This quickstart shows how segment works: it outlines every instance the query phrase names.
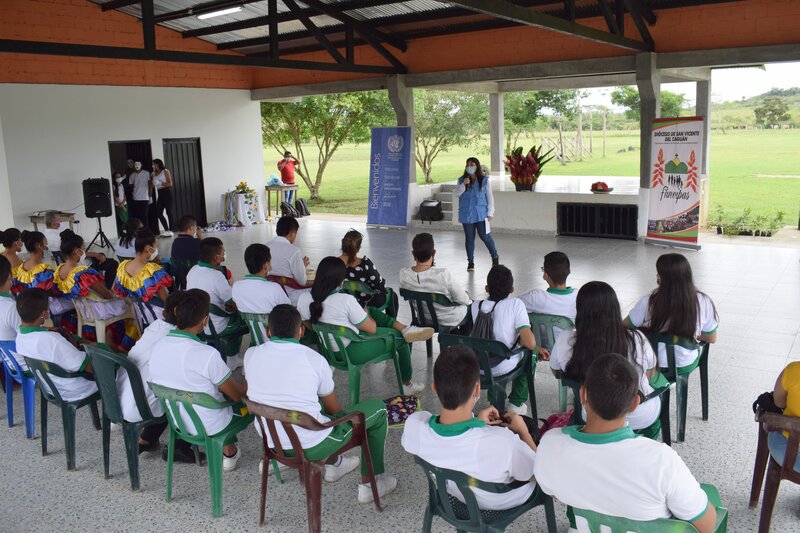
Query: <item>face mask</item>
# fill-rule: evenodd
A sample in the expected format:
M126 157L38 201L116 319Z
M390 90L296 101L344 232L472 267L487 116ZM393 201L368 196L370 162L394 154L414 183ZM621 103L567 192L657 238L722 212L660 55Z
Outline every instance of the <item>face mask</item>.
M467 169L467 173L470 175L476 174L475 173L477 169L475 166L468 166Z
M135 163L134 167L136 171L141 171L142 167L141 163L137 162L138 163Z
M226 262L227 256L226 252L225 254L224 252L222 262Z
M155 249L151 253L149 257L149 261L154 261L155 259L158 255L158 251L159 250Z

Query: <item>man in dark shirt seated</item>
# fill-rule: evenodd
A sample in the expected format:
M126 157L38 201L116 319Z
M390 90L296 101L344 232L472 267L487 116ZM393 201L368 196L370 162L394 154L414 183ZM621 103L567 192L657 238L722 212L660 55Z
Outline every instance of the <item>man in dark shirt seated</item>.
M173 242L171 252L171 261L175 264L176 262L183 261L196 263L200 258L200 242L202 238L202 230L197 224L197 220L189 214L181 218L179 222L179 233Z

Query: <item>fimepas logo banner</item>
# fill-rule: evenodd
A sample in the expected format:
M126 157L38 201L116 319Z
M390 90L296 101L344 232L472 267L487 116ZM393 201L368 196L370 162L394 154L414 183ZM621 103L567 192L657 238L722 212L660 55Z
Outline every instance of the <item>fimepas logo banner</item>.
M693 246L697 244L699 225L701 188L699 170L702 166L704 123L704 117L655 119L652 126L651 177L647 238L652 240Z

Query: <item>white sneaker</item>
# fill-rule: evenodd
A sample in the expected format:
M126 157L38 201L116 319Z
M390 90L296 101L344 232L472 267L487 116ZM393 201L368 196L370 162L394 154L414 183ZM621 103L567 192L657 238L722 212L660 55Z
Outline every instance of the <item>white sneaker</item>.
M335 465L326 464L324 478L326 482L332 483L337 481L360 465L360 457L356 455L354 456L339 456L338 461Z
M528 410L527 406L524 402L522 405L518 406L512 403L508 403L506 406L506 411L510 411L519 415L526 415Z
M174 236L173 232L169 230L166 230L159 234L159 237L165 238L169 238Z
M109 427L111 432L118 432L122 430L122 426L123 425L112 422L110 422L110 426Z
M377 489L379 497L382 497L394 491L397 486L397 479L393 476L386 474L380 474L376 476ZM371 485L359 483L358 488L358 495L357 499L359 503L369 503L374 501Z
M420 341L425 341L433 337L434 332L433 328L427 327L422 328L414 326L408 326L401 332L406 342L409 343Z
M236 445L236 454L232 457L228 457L223 454L223 472L229 472L235 470L237 466L239 460L241 456L241 450Z
M279 471L281 472L289 468L285 464L274 462L277 463ZM273 465L273 461L270 461L268 469L268 475L272 475L274 470ZM263 474L263 459L260 460L258 470L259 468L259 474Z
M403 386L403 391L404 395L412 395L425 389L425 384L412 381L407 385L405 383Z

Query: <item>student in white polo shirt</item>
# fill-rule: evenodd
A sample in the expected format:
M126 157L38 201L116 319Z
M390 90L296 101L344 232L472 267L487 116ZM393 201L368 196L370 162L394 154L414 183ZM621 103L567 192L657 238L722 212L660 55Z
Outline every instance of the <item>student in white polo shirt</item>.
M346 265L338 257L328 256L320 262L311 292L304 293L299 300L297 306L303 320L309 320L312 325L321 322L346 327L357 333L362 332L368 335L390 335L394 337L395 348L397 352L404 395L411 395L424 389L424 384L412 381L411 350L410 343L430 339L434 333L432 328L421 328L404 324L374 308L367 310L360 305L355 297L347 293L338 291L346 276ZM375 354L351 349L348 354L357 360L369 361ZM345 339L347 345L349 340Z
M16 308L16 303L11 294L11 289L13 280L11 264L6 257L0 255L0 341L5 342L11 342L15 341L21 321Z
M493 339L504 343L510 350L518 344L532 351L537 345L524 304L517 298L512 298L514 280L511 271L503 265L496 265L488 272L486 290L489 295L489 300L475 301L471 307L473 325L480 311L491 314L493 321ZM528 385L525 376L520 376L513 380L511 392L508 397L509 402L506 407L508 411L523 415L527 413ZM492 367L492 374L497 377L511 372L522 361L523 354L519 353Z
M19 361L25 356L57 364L67 372L82 372L91 373L91 367L85 354L56 332L42 326L49 316L49 305L48 294L43 290L34 288L25 290L17 296L16 305L21 321L19 332L16 338L16 349ZM64 401L71 402L83 399L93 394L98 390L95 382L82 377L64 378L50 375L50 378ZM25 370L29 369L23 360L20 366ZM84 344L91 344L87 341L78 341Z
M662 254L656 262L657 278L658 287L650 294L642 297L630 312L625 321L627 326L655 332L667 332L672 335L712 343L716 343L719 318L712 299L697 289L694 284L691 267L685 256L676 253ZM676 365L678 368L690 365L699 357L698 350L688 350L676 345L675 350ZM658 351L658 364L665 369L668 365L665 346L661 344Z
M279 284L269 281L267 277L271 268L271 251L265 244L255 243L247 247L244 254L244 258L249 274L241 280L234 283L232 290L232 297L239 311L248 313L269 314L275 306L282 304L291 304L290 300L283 289Z
M539 443L534 471L537 482L544 492L575 508L641 521L663 518L676 518L690 522L702 533L710 533L715 526L716 512L708 497L675 450L664 444L635 434L626 424L626 415L635 410L638 404L639 377L632 364L620 355L608 354L597 357L589 368L579 396L587 413L587 425L558 428L547 432ZM584 521L578 520L578 531L589 532Z
M294 245L300 225L294 217L283 216L278 220L275 230L277 236L267 243L271 253L271 259L272 269L269 275L286 277L288 282L284 286L285 290L293 305L296 305L301 294L309 292L307 285L308 281L306 269L310 262L308 258L303 255L299 247Z
M655 354L645 335L639 331L627 329L622 321L619 302L613 288L606 283L599 281L591 281L582 286L578 292L577 305L576 330L564 332L557 338L550 357L550 366L554 373L563 372L564 377L582 383L593 360L599 355L607 353L616 353L625 357L636 367L639 378L640 392L646 396L654 390L649 381L657 371ZM661 410L661 399L656 397L638 405L636 409L628 415L628 423L634 431L647 428L657 421Z
M280 304L273 309L269 317L270 342L248 349L245 358L245 371L249 384L248 397L254 401L275 407L303 412L323 423L353 412L364 413L367 441L380 497L396 489L397 481L395 477L384 473L384 450L388 427L386 408L382 400L374 399L362 401L343 410L335 393L331 367L321 355L299 343L303 330L300 314L292 305ZM298 427L294 428L308 460L328 458L324 477L327 482L335 482L358 466L360 462L358 456L341 456L336 453L352 437L352 424L346 423L324 431L311 431ZM361 463L361 481L358 486L357 499L359 503L373 502L373 497L365 461ZM284 449L293 449L287 435L280 425L276 425L280 441ZM268 434L269 445L274 446L272 439ZM256 423L256 428L260 435L260 425Z
M197 337L209 320L210 299L207 293L198 289L188 289L181 297L176 307L177 329L171 331L153 347L150 363L150 380L154 383L180 390L206 393L220 401L226 401L226 397L235 402L241 401L247 389L246 384L242 385L232 378L232 373L215 348L206 344ZM210 409L199 406L194 407L208 434L212 435L231 429L237 433L245 429L253 421L248 417L233 417L232 408ZM241 454L234 437L224 443L223 451L223 471L229 471L235 469ZM195 433L194 425L189 416L182 412L182 417L190 432Z
M471 349L461 344L443 349L434 364L432 389L438 396L441 405L438 417L426 411L415 412L406 420L401 442L405 450L435 466L461 472L485 482L508 483L517 480L529 483L501 494L494 494L478 489L473 490L480 510L505 510L524 504L534 494L535 484L533 477L536 446L522 417L512 412L507 413L505 419L501 419L495 407L490 407L474 415L473 409L480 396L480 368L477 358ZM464 497L455 486L448 486L448 492L464 503Z

